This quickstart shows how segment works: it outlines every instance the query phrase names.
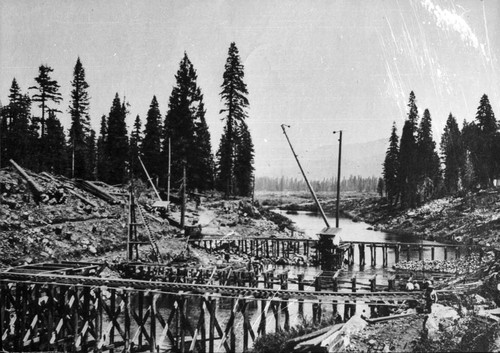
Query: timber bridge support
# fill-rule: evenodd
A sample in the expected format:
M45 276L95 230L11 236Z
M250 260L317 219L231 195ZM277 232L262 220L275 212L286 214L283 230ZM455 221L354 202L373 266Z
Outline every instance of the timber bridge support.
M259 335L274 331L285 330L291 327L293 318L306 312L311 313L314 321L321 321L322 313L343 304L348 309L345 313L352 315L356 303L396 305L406 300L414 300L420 297L421 293L379 291L374 277L370 284L370 291L357 291L355 278L353 282L353 292L339 292L338 272L330 276L331 287L323 280L307 281L300 277L295 281L282 274L267 281L263 288L257 288L259 282L240 282L241 286L114 279L44 273L33 274L17 272L2 272L0 276L0 349L4 351L61 351L134 352L157 352L172 349L183 352L201 351L206 352L234 352L248 349Z
M426 257L431 260L448 260L457 259L463 256L469 256L474 252L483 253L482 247L471 245L423 243L392 243L357 241L355 242L340 242L340 248L344 253L344 258L349 265L359 264L361 266L369 265L376 266L378 262L383 267L389 267L389 256L393 257L392 263L397 263L404 260L408 261L417 257L420 261ZM210 252L219 251L231 251L237 254L246 254L257 258L284 259L299 259L303 262L308 261L315 263L319 263L321 259L321 254L318 250L318 240L302 238L233 238L217 237L207 238L200 239L190 239L189 243ZM438 249L440 254L438 259Z

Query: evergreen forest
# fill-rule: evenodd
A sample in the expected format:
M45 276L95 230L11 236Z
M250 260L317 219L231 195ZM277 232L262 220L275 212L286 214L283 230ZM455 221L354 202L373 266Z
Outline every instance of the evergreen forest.
M165 188L170 180L173 189L184 186L191 191L220 190L227 197L235 195L248 196L253 189L254 173L254 148L250 131L247 124L248 92L244 79L244 70L236 43L230 43L219 94L223 107L219 114L226 124L215 156L212 152L211 136L207 122L202 89L198 84L196 70L186 52L180 61L166 111L163 115L156 96L152 96L149 108L144 117L136 116L132 127L127 128L126 119L129 114L129 103L116 92L108 111L93 119L100 119L99 131L95 131L91 126L89 86L84 65L78 57L74 66L71 92L66 105L60 92L60 84L52 78L54 69L48 65L41 65L31 87L22 88L13 77L6 105L0 107L0 167L8 166L11 159L23 167L36 172L45 171L73 178L103 181L112 185L123 184L137 178L152 181L160 188ZM71 121L69 129L65 131L60 119L69 117Z
M475 119L471 122L463 121L461 129L456 118L450 111L438 146L433 137L431 113L426 108L420 117L413 90L409 96L407 116L400 137L395 122L391 130L388 147L383 165L383 183L381 187L386 196L390 207L413 208L432 199L452 195L458 195L495 186L500 174L500 137L499 126L486 93L480 98Z

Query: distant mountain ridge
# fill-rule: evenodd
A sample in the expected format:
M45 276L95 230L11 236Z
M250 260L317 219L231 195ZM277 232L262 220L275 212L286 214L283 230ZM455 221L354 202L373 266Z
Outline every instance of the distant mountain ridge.
M382 175L382 166L388 145L388 139L381 139L364 143L346 144L342 146L341 167L342 178L352 175L366 177L378 177ZM314 180L319 180L332 177L336 178L337 174L338 156L338 144L320 146L315 149L301 153L299 159L309 179ZM295 160L291 159L284 162L278 170L267 170L262 173L258 173L262 176L275 177L287 176L288 177L301 177L300 170Z

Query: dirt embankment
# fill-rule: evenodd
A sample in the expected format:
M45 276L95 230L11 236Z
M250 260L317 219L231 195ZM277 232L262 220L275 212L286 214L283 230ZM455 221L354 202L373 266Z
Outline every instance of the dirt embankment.
M500 189L491 189L462 197L448 197L431 201L417 208L402 211L389 208L383 199L375 198L360 200L348 205L345 210L350 216L374 225L374 229L419 235L425 239L451 243L470 244L475 244L500 248Z
M45 173L35 173L24 170L43 194L40 198L26 180L13 168L8 167L0 171L0 266L8 266L48 261L77 260L119 262L125 260L125 251L127 238L129 209L128 202L128 187L120 188L97 182L95 183L107 197L101 197L80 184L66 178ZM197 206L195 200L187 202L186 225L199 225L204 236L257 236L286 235L285 229L291 227L291 222L287 218L251 205L249 201L241 200L224 201L218 193L211 193L202 198L201 205ZM150 207L157 199L154 192L140 182L135 184L136 202L143 206L143 213L152 235L159 247L160 251L168 261L185 260L195 263L214 264L218 259L202 252L188 250L184 231L171 225ZM137 231L142 238L147 238L147 228L138 225ZM180 218L180 207L174 206L175 212L171 213L172 218ZM141 216L136 212L137 223L143 223ZM152 249L145 249L146 256Z
M371 224L376 230L421 236L425 239L451 243L470 244L476 244L500 248L500 189L495 188L460 197L448 197L431 201L414 209L404 210L388 207L386 200L375 195L352 194L343 195L340 204L341 213L350 218ZM281 204L276 206L288 210L297 210L313 212L318 211L316 206L306 195L302 198L281 196ZM336 201L334 195L330 194L319 198L325 212L334 214L336 208Z

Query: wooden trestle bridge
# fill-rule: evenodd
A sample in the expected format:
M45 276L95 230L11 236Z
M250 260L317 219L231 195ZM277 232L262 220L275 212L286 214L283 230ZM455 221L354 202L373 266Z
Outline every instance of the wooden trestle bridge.
M321 255L317 248L318 240L303 238L278 238L274 237L262 238L248 238L206 237L202 239L189 239L191 244L209 251L214 251L231 248L233 252L261 258L289 258L296 255L319 262ZM365 266L368 251L371 266L375 266L377 262L377 253L381 253L382 267L387 267L389 263L389 249L393 254L395 263L405 259L409 261L413 254L418 254L418 259L422 261L425 250L430 250L430 260L436 260L436 249L443 249L443 260L457 259L463 256L468 256L474 252L482 253L482 247L473 245L420 243L393 243L358 241L352 242L341 242L340 247L344 250L346 259L349 265L356 264L355 251L357 247L358 259L358 265Z
M336 311L338 304L344 304L344 318L351 316L355 310L354 302L372 305L400 305L403 301L420 299L423 293L394 291L394 282L383 288L373 278L368 285L361 285L353 278L347 288L338 279L339 272L322 274L316 278L307 280L301 274L296 278L289 278L287 272L265 271L259 274L254 271L223 269L174 270L165 266L136 264L138 269L174 274L171 282L154 280L116 279L61 273L60 269L65 266L43 266L38 269L14 269L0 273L0 350L5 351L78 351L117 352L164 351L233 352L248 349L257 337L267 332L288 329L294 316L310 312L315 323L320 321L325 310Z
M320 322L325 312L334 313L343 308L344 321L355 313L356 304L365 304L373 308L401 305L404 301L414 301L422 298L422 292L399 292L395 277L380 280L375 275L363 284L355 276L350 279L339 279L340 271L323 272L312 278L305 278L302 273L293 278L286 271L266 270L257 262L249 261L243 269L225 268L176 268L157 263L127 263L125 267L129 279L99 278L100 264L70 262L57 264L43 264L22 266L0 273L0 351L36 351L157 352L170 350L184 352L231 352L247 350L257 337L268 332L289 329L295 318L311 316L314 322ZM290 238L217 239L190 239L190 244L211 251L227 249L259 258L274 258L300 255L310 258L320 256L314 240ZM384 267L388 262L388 249L393 248L396 262L405 251L407 255L416 250L422 259L424 249L430 247L432 257L434 248L443 245L369 243L355 242L341 244L349 263L354 263L354 250L357 246L360 262L364 264L364 247L371 249L371 265L376 264L376 250L382 248ZM445 249L453 248L455 257L478 250L472 247L446 245Z

